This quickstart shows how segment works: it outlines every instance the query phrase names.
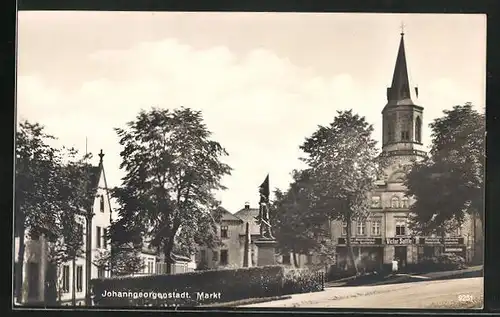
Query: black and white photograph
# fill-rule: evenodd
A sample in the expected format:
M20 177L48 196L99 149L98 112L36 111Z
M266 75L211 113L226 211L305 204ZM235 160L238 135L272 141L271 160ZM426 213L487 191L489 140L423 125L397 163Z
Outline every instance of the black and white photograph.
M14 222L12 277L13 308L95 308L110 309L193 307L294 308L483 309L486 47L486 14L461 14L192 12L18 11L17 44Z

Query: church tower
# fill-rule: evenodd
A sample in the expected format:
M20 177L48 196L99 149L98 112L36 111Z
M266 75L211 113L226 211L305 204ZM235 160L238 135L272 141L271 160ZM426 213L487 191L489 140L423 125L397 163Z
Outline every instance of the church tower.
M423 113L423 107L418 104L418 88L412 85L409 75L404 42L404 33L402 30L400 42L393 75L391 87L387 88L387 103L382 111L383 121L382 155L392 158L391 161L398 161L402 163L422 157L426 154L423 148L422 139Z

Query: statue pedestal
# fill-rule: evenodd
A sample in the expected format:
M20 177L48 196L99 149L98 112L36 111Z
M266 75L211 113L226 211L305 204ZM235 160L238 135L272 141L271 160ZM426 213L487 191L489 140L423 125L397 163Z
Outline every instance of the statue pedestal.
M277 241L273 239L264 239L262 238L254 242L258 248L257 253L257 266L261 266L276 265L276 259L275 257Z

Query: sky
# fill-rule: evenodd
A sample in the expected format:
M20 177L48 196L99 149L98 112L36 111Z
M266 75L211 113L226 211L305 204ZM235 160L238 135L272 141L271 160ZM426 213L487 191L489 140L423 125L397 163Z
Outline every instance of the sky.
M332 123L337 111L350 109L366 118L374 127L374 140L381 141L382 110L386 102L386 88L390 85L400 39L401 24L404 23L406 54L412 82L419 87L419 104L424 107L424 127L455 105L471 102L481 110L485 105L486 55L486 15L428 14L278 13L224 13L20 11L18 20L17 119L41 123L49 133L59 138L54 145L73 146L84 153L86 146L97 165L100 148L105 153L104 166L109 187L120 186L124 172L119 169L121 148L114 128L121 127L136 117L140 110L148 110L154 107L174 109L183 106L202 111L205 122L212 135L230 154L223 160L234 169L222 182L229 189L217 193L223 207L234 213L248 202L255 208L258 203L258 187L269 172L271 188L287 189L293 169L302 167L300 146L319 126ZM423 128L424 145L430 146L430 130Z

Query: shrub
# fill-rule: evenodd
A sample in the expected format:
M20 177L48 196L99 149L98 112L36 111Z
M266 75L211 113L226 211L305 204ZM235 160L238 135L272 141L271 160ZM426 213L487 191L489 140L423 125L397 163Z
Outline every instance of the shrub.
M441 254L441 255L423 258L416 266L418 269L426 271L434 271L453 270L462 269L466 267L464 258L454 254Z
M336 266L330 266L330 267L327 273L326 278L327 281L333 281L353 276L356 274L354 270L352 268L347 270Z
M279 296L287 294L309 292L322 290L322 275L308 270L288 270L282 266L266 266L260 267L198 271L180 274L118 277L103 279L95 279L91 281L95 305L102 306L146 306L165 307L177 305L182 306L193 306L232 301L251 298ZM202 300L198 298L197 294L202 292L206 294L221 293L220 297L209 298ZM105 292L114 292L115 297L101 296ZM172 294L183 294L181 298L172 298ZM139 294L148 294L148 296L139 296Z
M95 279L91 281L95 304L101 306L157 306L162 307L175 305L190 306L242 299L252 297L263 297L281 295L283 268L279 266L260 267L220 270L198 271L180 274L116 277L105 279ZM202 292L206 294L221 293L220 298L211 298L199 301L197 294ZM114 291L116 296L112 297L102 296L104 291L110 292ZM172 294L188 294L180 298L172 298ZM148 293L147 297L139 297L139 294Z
M324 278L323 272L319 271L313 271L306 269L289 269L284 271L283 290L283 295L298 293L303 293L321 291L323 290L323 286Z

